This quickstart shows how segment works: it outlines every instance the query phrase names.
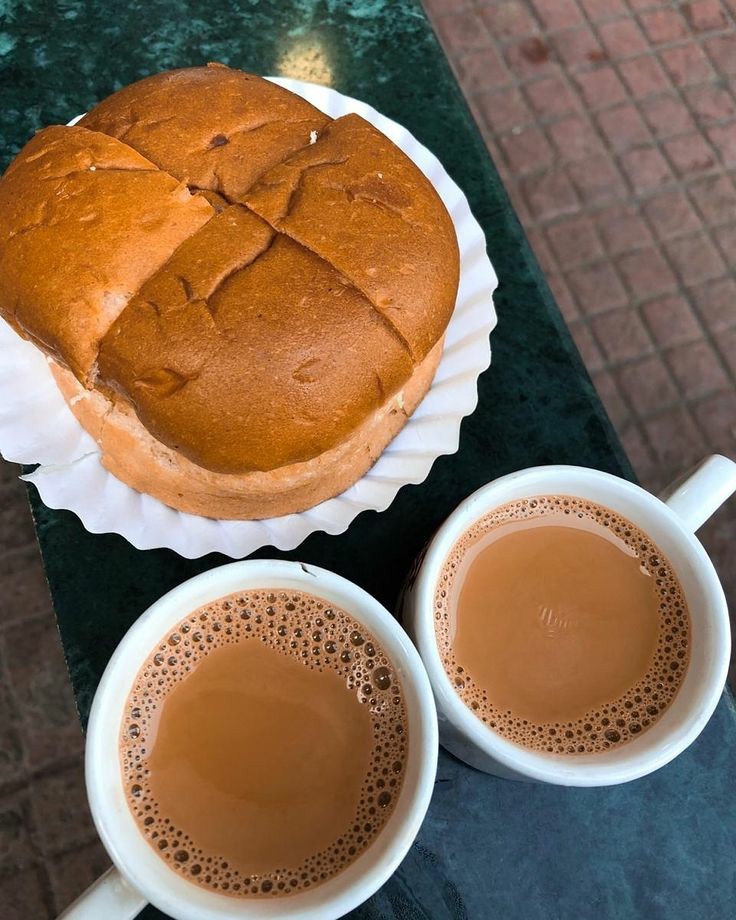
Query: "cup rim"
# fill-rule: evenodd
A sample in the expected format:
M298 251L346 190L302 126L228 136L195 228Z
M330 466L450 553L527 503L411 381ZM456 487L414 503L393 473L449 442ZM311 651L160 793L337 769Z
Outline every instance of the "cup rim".
M245 560L220 566L188 579L159 598L133 624L121 640L106 667L94 697L89 719L85 763L87 793L95 826L112 861L129 883L156 907L179 920L268 917L298 920L327 920L339 917L366 901L393 874L413 843L429 806L437 768L438 735L436 711L430 683L416 649L393 616L371 595L340 575L310 564L280 560ZM144 839L128 808L118 758L119 731L123 709L133 682L151 649L187 612L231 593L256 588L302 589L343 607L376 636L401 676L410 727L410 740L405 781L391 817L372 845L342 872L317 886L284 898L264 899L235 898L203 889L173 872Z
M725 596L713 564L695 535L665 503L635 483L599 470L571 465L548 465L532 467L505 475L483 486L463 501L448 517L433 537L421 562L412 592L412 633L430 679L439 710L484 754L520 777L546 783L581 787L612 785L636 779L664 766L690 745L706 725L717 705L727 678L731 643L730 626ZM602 754L591 755L583 762L571 757L532 751L505 739L473 713L456 692L443 666L436 641L434 622L434 593L443 563L454 544L473 523L495 508L518 497L555 493L585 498L616 508L614 503L586 493L602 483L634 497L646 508L646 513L660 516L694 562L707 598L709 626L715 631L719 658L709 670L707 679L698 688L697 701L659 750L643 755L635 739L617 750L617 763L606 762ZM505 498L503 493L527 483L534 488ZM576 488L559 488L559 482L576 477Z

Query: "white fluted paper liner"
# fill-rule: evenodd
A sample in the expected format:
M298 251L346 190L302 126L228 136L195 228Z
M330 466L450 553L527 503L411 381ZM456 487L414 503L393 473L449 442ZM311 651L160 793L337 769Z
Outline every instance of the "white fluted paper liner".
M407 130L365 104L326 87L278 77L274 79L334 118L354 111L379 128L410 157L434 185L453 219L459 243L461 262L457 304L446 334L445 349L431 389L411 418L368 473L345 492L304 512L261 521L213 520L180 512L123 484L102 466L97 445L78 423L56 387L45 356L0 321L0 452L7 460L41 466L25 478L34 483L47 507L74 511L88 530L94 533L116 532L140 549L167 547L190 559L215 551L238 559L265 545L292 550L314 531L341 534L362 510L386 510L403 484L423 482L437 457L457 451L461 420L477 407L477 377L490 363L489 334L497 322L492 297L498 280L487 256L483 231L470 212L466 198L433 154L420 144Z

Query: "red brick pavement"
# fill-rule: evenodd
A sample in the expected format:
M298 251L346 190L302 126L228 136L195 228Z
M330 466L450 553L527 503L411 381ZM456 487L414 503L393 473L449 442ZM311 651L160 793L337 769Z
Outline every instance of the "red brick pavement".
M644 486L656 491L708 452L736 453L736 2L630 0L424 0L484 138L586 364ZM736 610L736 568L731 563L736 535L736 502L713 518L701 534L719 569L732 605Z
M711 450L736 454L736 185L736 0L671 3L643 0L425 0L486 141L591 374L644 485L655 490ZM51 919L108 864L84 803L81 736L22 487L10 465L0 464L0 885L3 920ZM730 564L736 532L736 506L710 521L702 534L736 607L736 569Z
M98 840L86 805L83 778L83 741L38 552L23 484L17 478L18 468L0 460L0 916L5 920L40 920L56 916L109 862Z

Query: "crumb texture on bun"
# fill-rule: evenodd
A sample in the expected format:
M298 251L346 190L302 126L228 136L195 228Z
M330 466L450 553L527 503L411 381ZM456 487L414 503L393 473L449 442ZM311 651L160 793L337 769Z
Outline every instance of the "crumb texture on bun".
M356 114L332 120L296 95L259 77L215 64L151 76L110 96L73 127L55 126L40 131L21 151L0 181L0 315L50 355L57 383L79 421L99 443L104 465L123 481L180 509L211 517L254 519L303 510L344 490L367 472L430 387L457 294L459 263L454 227L438 195L423 174L390 140Z

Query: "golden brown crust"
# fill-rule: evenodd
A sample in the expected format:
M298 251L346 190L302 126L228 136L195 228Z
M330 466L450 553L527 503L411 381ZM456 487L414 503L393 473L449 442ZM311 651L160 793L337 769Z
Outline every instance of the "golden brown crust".
M444 332L455 304L458 283L459 261L455 231L443 203L416 165L388 138L358 115L351 114L333 121L312 144L264 174L245 198L246 204L279 231L287 234L331 263L369 298L409 346L414 359L421 360Z
M83 118L79 124L121 139L161 168L183 179L188 185L221 193L232 201L238 201L263 172L309 142L311 132L320 130L331 120L307 102L289 91L258 76L217 64L158 73L128 86L108 97Z
M84 128L55 126L40 131L20 152L0 182L0 313L12 324L69 365L81 379L86 379L96 358L98 343L135 291L165 261L182 241L204 224L215 212L205 199L194 197L182 184L119 141Z
M261 79L219 66L156 75L117 93L86 116L80 127L47 128L27 145L0 182L0 313L75 374L89 392L80 400L69 375L56 371L76 415L101 441L105 466L126 482L193 513L246 519L301 510L346 488L366 470L402 425L412 410L430 384L457 291L459 259L453 225L436 192L415 165L375 128L354 115L332 121L291 93Z
M179 248L166 267L146 283L103 340L99 361L100 379L121 389L133 404L142 423L158 439L206 469L226 473L271 470L314 458L340 443L408 379L413 369L409 356L368 301L325 262L284 235L275 235L268 225L237 204L222 212Z
M340 444L313 459L267 472L254 472L238 475L215 473L198 466L156 440L141 424L125 398L113 397L112 403L98 391L85 391L68 370L52 362L51 367L58 386L78 420L99 444L103 466L122 481L176 509L204 517L229 520L258 520L303 511L344 491L367 472L404 425L430 387L441 357L443 341L439 341L401 389L374 412Z

